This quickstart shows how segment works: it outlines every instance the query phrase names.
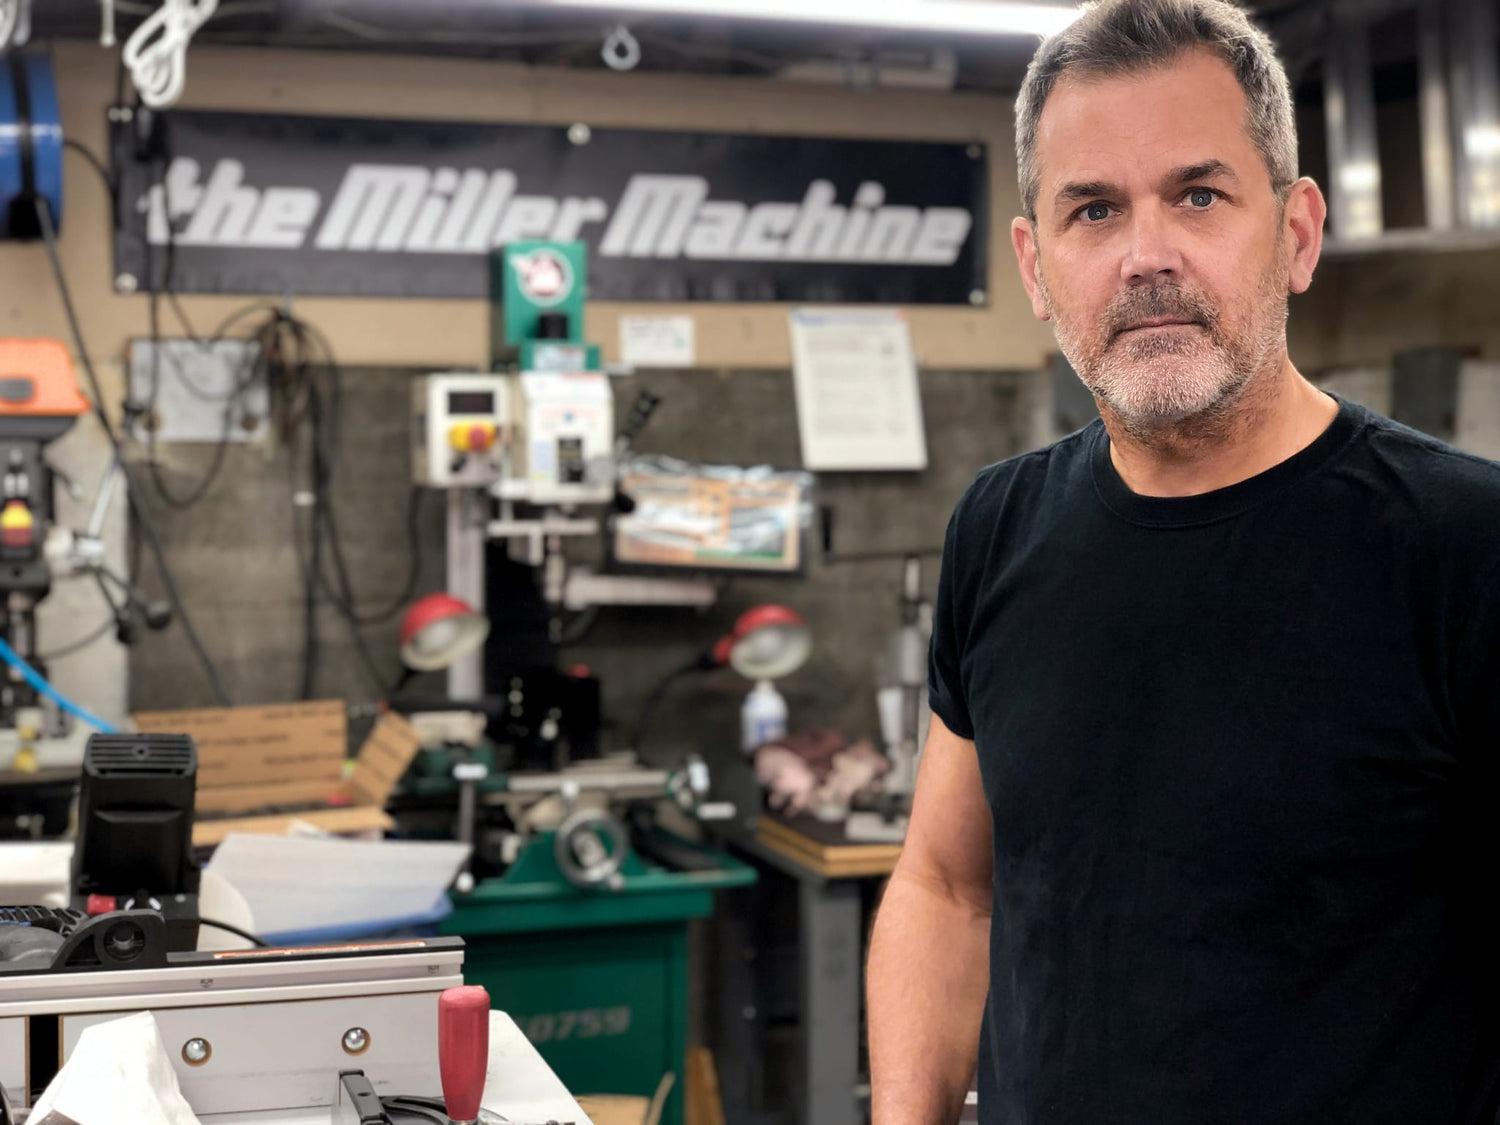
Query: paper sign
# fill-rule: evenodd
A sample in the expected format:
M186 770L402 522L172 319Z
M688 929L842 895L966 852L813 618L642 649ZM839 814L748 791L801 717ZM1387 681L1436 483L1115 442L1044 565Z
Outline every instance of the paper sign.
M815 470L918 470L926 468L927 456L915 358L905 315L898 310L795 310L790 315L797 411L804 468Z
M690 316L622 316L619 323L621 362L630 367L692 367L695 363L695 320Z

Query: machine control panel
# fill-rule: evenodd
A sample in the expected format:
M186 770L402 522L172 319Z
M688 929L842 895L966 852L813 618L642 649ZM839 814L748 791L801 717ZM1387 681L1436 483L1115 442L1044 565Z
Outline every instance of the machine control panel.
M505 447L511 433L513 392L506 376L475 373L432 374L416 381L413 392L414 432L413 467L416 484L439 488L487 486L503 479Z
M511 463L512 476L501 485L500 496L537 504L604 504L613 498L614 401L607 375L596 372L567 373L525 372L516 378L518 436Z

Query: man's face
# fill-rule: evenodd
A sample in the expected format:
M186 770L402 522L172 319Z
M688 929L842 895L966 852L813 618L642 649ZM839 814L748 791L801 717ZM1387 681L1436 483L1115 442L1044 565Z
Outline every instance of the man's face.
M1085 384L1133 432L1144 433L1232 405L1253 375L1284 356L1287 292L1306 283L1291 276L1299 245L1273 189L1264 161L1248 135L1245 97L1228 65L1208 52L1189 52L1165 66L1118 78L1065 77L1056 84L1041 114L1036 154L1040 176L1036 226L1017 219L1012 234L1036 315L1054 321L1059 345ZM1305 181L1299 192L1317 190Z

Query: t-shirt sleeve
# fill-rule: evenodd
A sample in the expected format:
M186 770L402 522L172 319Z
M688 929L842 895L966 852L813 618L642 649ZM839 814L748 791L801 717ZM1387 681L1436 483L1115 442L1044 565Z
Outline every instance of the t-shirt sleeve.
M1492 782L1500 783L1500 560L1496 560L1480 586L1478 596L1468 607L1468 623L1459 663L1461 699L1467 748Z
M974 739L973 723L968 707L961 674L962 649L968 630L961 623L967 619L957 609L959 583L956 574L958 558L959 509L949 521L941 563L937 596L934 605L932 631L929 653L929 701L932 712L955 734L966 739Z

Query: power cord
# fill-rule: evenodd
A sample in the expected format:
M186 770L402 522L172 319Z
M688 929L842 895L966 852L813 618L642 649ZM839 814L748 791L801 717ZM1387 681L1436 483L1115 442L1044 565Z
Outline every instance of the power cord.
M155 414L158 403L163 352L160 324L159 299L163 289L179 321L195 344L206 349L225 337L229 327L248 314L270 306L258 300L229 315L211 338L198 338L172 286L175 252L174 230L169 220L165 275L160 284L155 280L154 248L148 240L145 245L149 291L148 308L149 336L152 348L150 380L145 407L127 398L126 415L129 420L146 413L147 474L164 504L177 511L186 511L197 505L210 491L225 464L236 405L255 384L258 370L253 350L227 396L208 393L192 381L175 361L170 364L174 375L192 397L224 404L223 426L209 467L185 496L176 493L163 474L156 450ZM110 195L112 222L118 208L118 186L96 153L76 141L65 140L64 145L78 154L94 169ZM165 179L158 177L158 183L165 194ZM165 201L169 216L171 209L169 197Z
M205 926L238 936L250 942L258 948L272 948L271 944L260 937L248 931L230 924L206 918L200 917L198 921L199 926Z
M383 676L360 630L395 618L416 595L422 564L421 510L426 491L413 487L408 503L406 527L409 566L399 592L369 610L358 607L331 489L341 440L343 373L326 334L282 305L260 298L230 313L206 336L199 336L182 310L172 283L175 257L174 229L168 222L164 276L158 279L154 245L146 244L152 372L145 402L127 402L128 415L155 411L165 355L160 334L160 296L165 296L194 345L207 348L227 338L248 338L254 343L242 374L226 394L215 394L195 383L168 361L169 370L193 397L225 404L224 428L208 469L187 494L177 494L162 474L155 453L155 432L147 429L147 473L162 501L177 512L193 508L208 496L225 463L234 406L264 376L270 392L273 428L294 459L293 492L309 496L310 504L295 503L294 510L311 509L307 528L296 530L296 553L304 594L304 641L299 696L312 699L323 648L316 617L319 597L327 597L349 629L362 670L383 699L391 693L391 677ZM70 146L95 169L114 200L118 192L101 159L75 142ZM242 320L257 313L266 314L242 337L228 335Z
M37 660L46 663L60 659L86 649L104 638L116 629L117 617L111 616L95 629L76 640L67 643L49 651L37 654Z
M38 196L34 204L51 266L77 353L92 391L92 406L120 463L120 469L126 480L126 496L131 510L151 550L174 610L219 703L225 706L231 705L232 699L191 620L149 514L141 502L119 435L104 406L103 389L89 354L58 252L56 229L49 202Z

